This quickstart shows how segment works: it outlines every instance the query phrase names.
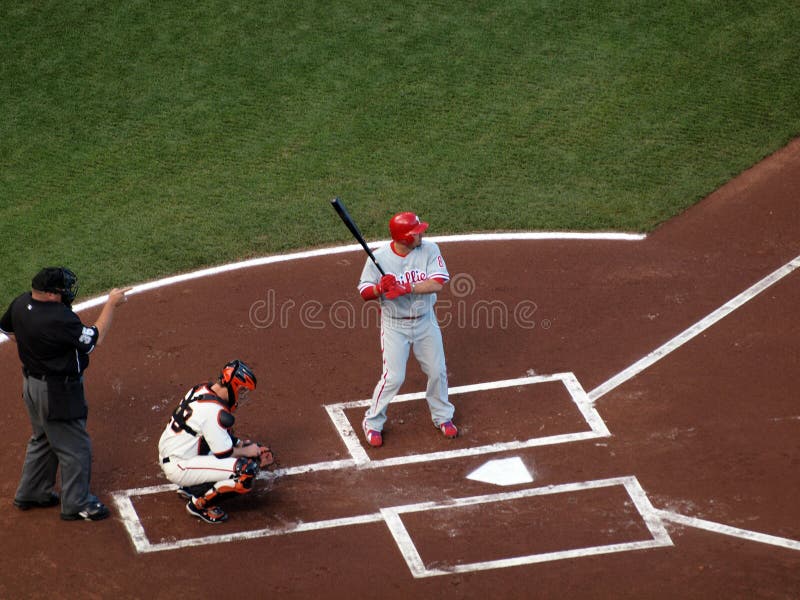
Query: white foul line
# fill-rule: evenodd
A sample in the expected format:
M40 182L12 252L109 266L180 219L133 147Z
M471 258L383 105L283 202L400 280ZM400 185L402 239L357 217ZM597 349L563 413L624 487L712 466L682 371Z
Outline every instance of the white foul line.
M592 403L645 370L713 325L800 267L800 255L762 279L678 335L593 390L588 395ZM655 514L658 518L691 527L747 540L800 551L800 541L793 540L756 532L662 510L656 510Z
M678 335L593 390L589 394L589 398L594 402L620 385L631 379L695 337L788 275L800 266L800 255L747 289Z
M679 524L720 534L739 538L750 541L786 548L792 550L800 550L800 541L790 539L756 532L709 521L693 517L684 516L673 512L662 510L657 510L656 513L661 519Z

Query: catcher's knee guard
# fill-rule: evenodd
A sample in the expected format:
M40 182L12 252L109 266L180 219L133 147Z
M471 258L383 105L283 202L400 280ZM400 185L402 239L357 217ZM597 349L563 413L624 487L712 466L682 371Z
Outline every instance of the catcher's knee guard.
M258 462L254 459L241 457L236 462L234 468L234 474L233 479L235 484L233 491L240 493L247 493L252 489L254 482L260 470Z

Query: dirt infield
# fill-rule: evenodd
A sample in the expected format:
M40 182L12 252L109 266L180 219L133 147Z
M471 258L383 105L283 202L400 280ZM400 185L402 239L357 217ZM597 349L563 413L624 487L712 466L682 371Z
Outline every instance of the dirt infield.
M277 598L498 598L797 598L800 593L800 417L796 393L800 359L800 238L800 140L795 141L641 241L547 240L441 243L453 280L439 304L460 438L447 441L432 428L423 399L424 378L413 360L403 391L411 395L390 408L384 448L367 450L355 430L380 368L376 316L364 308L354 289L364 255L354 252L276 263L194 280L137 294L119 311L108 341L94 354L87 381L94 452L93 490L114 510L114 518L98 523L61 523L57 509L18 512L11 505L30 428L21 403L19 365L13 343L0 344L0 373L7 384L2 413L1 503L0 598L221 597L232 593ZM280 478L263 480L257 493L227 505L231 520L215 527L190 518L156 465L156 442L178 397L232 357L247 359L260 375L256 398L238 414L237 432L270 441L281 462ZM491 460L518 458L533 481L501 485L466 477ZM82 315L92 322L97 308Z

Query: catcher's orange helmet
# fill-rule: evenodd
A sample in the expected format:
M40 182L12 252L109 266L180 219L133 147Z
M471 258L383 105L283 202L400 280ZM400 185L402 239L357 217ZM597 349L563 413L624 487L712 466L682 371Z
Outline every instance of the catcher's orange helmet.
M228 400L229 406L233 411L237 407L240 394L243 389L248 390L255 390L257 383L256 376L250 367L242 361L238 360L234 360L227 363L223 368L219 378L220 383L225 386L228 392Z
M413 235L423 233L430 225L426 222L422 222L416 214L411 212L402 212L394 215L389 222L389 227L392 239L395 241L410 245L413 241Z

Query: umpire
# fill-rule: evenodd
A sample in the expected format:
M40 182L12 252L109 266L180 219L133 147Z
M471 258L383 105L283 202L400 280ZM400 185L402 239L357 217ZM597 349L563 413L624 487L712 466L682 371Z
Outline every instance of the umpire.
M109 516L109 511L90 490L91 466L91 442L85 426L88 410L84 394L83 374L89 363L89 355L108 333L116 306L126 301L125 293L130 289L112 289L95 325L90 327L85 326L71 308L78 287L77 276L65 267L47 267L36 274L32 281L32 290L17 297L0 319L0 330L16 342L23 369L23 396L29 415L33 432L28 444L21 478L13 504L21 510L61 505L61 518L65 520L100 520ZM61 470L61 497L54 490L59 466Z

